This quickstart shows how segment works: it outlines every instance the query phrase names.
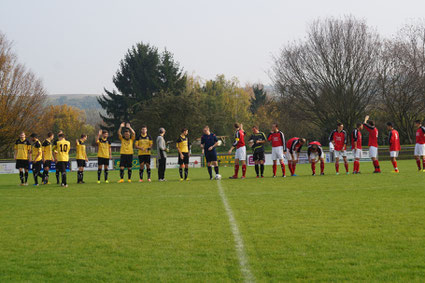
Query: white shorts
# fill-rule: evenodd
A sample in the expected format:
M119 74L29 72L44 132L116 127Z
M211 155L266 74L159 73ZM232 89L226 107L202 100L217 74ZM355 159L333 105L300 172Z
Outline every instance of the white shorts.
M355 159L360 159L362 156L362 150L360 149L353 149L352 151Z
M283 154L284 154L283 151L283 146L279 146L277 147L272 147L272 158L273 162L275 160L282 160L284 159Z
M369 157L372 158L377 158L378 156L378 148L374 146L370 146L369 149Z
M425 156L425 144L416 144L415 146L414 155L417 156Z
M320 157L319 156L317 152L312 152L310 155L310 161L317 160L319 158L322 158L324 159L324 155L323 150L320 156Z
M390 157L398 157L399 153L399 151L390 151Z
M245 161L246 159L246 148L244 145L243 147L237 148L235 152L235 159L242 160L240 161Z
M297 160L297 153L295 153L297 152L293 153L294 158L292 158L292 156L289 151L288 149L287 152L286 151L285 156L288 161Z
M342 158L347 156L346 151L347 150L342 150L340 151L334 151L335 158Z

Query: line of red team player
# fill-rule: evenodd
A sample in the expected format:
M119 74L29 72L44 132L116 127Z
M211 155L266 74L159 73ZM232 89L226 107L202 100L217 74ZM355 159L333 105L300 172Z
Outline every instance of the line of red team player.
M296 176L295 171L301 149L306 142L304 138L294 137L285 142L285 136L279 129L277 124L272 124L272 130L266 139L272 144L273 177L276 177L277 167L277 162L279 162L282 172L282 177L286 177L286 170L284 162L284 156L286 157L291 176ZM351 134L351 146L354 157L353 174L360 174L360 159L362 155L362 135L361 130L366 129L369 133L369 138L368 142L369 150L369 157L371 158L374 168L373 173L381 173L378 157L378 131L373 120L369 120L369 116L366 116L363 123L358 123ZM348 136L342 123L337 123L337 129L332 131L329 137L330 147L330 151L334 153L336 174L339 175L339 162L342 157L346 172L349 175L349 167L346 154ZM238 178L239 162L242 162L242 178L246 177L246 157L245 132L241 124L235 123L236 130L234 143L229 153L236 147L235 160L235 173L230 178L234 179ZM307 155L311 164L312 176L316 175L316 163L320 161L320 174L324 175L325 160L322 145L317 141L313 141L308 144ZM425 171L425 129L419 120L415 122L417 127L415 151L414 153L417 164L419 170ZM395 173L400 173L397 164L397 159L400 149L400 140L398 131L394 129L393 123L388 122L387 126L389 138L388 138L391 160Z

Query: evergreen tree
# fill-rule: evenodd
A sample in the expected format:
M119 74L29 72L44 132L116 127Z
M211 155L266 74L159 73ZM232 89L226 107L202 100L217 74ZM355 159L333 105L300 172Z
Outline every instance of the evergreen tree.
M254 114L257 112L258 108L264 105L267 101L267 93L264 89L263 85L259 84L255 84L257 85L253 85L252 88L254 95L251 99L251 104L250 109L253 114Z

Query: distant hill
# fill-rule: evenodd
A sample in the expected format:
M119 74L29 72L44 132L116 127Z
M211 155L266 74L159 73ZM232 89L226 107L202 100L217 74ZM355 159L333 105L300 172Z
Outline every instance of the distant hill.
M100 113L105 115L105 112L100 105L97 100L98 95L92 94L94 95L88 94L65 94L61 95L47 95L47 105L66 105L75 107L85 111L86 115L86 123L97 126L101 122Z

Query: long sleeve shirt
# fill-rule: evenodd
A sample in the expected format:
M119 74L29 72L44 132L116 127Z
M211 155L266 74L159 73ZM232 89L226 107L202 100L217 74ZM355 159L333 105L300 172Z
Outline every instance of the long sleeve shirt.
M167 157L166 150L166 144L165 140L163 136L158 136L156 140L157 148L157 158L162 159Z

